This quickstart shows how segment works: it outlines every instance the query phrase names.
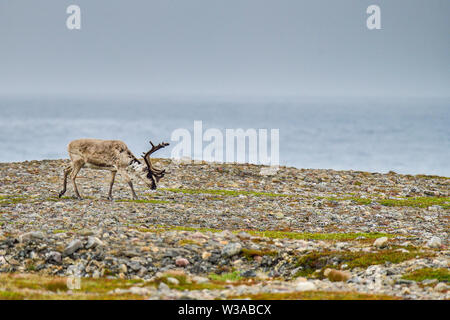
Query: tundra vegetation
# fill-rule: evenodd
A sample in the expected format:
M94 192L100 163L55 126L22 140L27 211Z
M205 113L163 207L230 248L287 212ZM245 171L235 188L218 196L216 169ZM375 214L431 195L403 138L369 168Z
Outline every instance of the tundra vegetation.
M265 175L257 165L208 163L182 164L165 159L151 159L155 166L165 168L166 174L155 191L138 179L135 188L141 199L130 199L127 178L118 172L113 201L109 200L110 180L104 171L82 170L77 177L78 188L87 196L77 201L73 186L69 185L64 196L58 197L64 170L71 163L67 160L48 160L0 164L0 299L157 299L168 298L221 299L240 298L263 299L450 299L448 235L450 216L449 177L371 173L367 172L282 168L274 175ZM68 288L74 280L79 279L80 288Z

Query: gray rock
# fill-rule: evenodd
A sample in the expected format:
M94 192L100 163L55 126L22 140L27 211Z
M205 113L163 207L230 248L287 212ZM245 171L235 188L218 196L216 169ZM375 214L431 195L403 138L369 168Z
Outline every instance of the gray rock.
M96 237L90 236L88 239L87 243L85 247L87 249L95 248L99 246L104 246L104 244L101 240Z
M386 247L388 242L388 238L386 237L383 237L376 239L373 244L374 247L378 248L382 248Z
M412 280L400 279L399 279L395 282L398 284L406 284L408 285L413 284L416 282Z
M63 254L67 256L72 254L78 250L83 247L83 246L82 242L78 239L76 239L69 243L69 244L64 250Z
M19 237L19 241L21 242L33 240L41 240L45 238L45 236L43 232L39 231L33 231L24 234Z
M256 272L252 270L248 270L241 273L242 278L243 277L248 278L252 277L256 277Z
M185 266L189 265L189 261L187 259L183 258L177 258L175 262L176 265L182 267L187 267Z
M194 276L193 278L192 276L192 280L197 283L200 284L209 282L209 279L205 277L198 276Z
M448 288L447 284L446 284L442 282L439 283L434 287L434 291L439 292L444 292L448 290Z
M442 246L442 242L440 238L438 237L433 237L427 242L427 246L431 248L440 248Z
M170 290L169 286L163 282L161 282L158 287L159 290L164 291Z
M301 282L297 282L296 286L296 290L299 291L311 291L316 290L316 285L315 287L314 283L307 281L303 281Z
M168 277L167 280L167 282L171 283L169 284L177 285L179 284L179 280L175 278L171 277Z
M424 285L429 285L433 284L438 283L438 280L436 279L426 279L421 282Z
M62 259L62 257L61 253L54 251L50 252L46 255L46 261L52 263L52 262L57 263L61 263Z
M226 245L225 245L222 250L222 255L228 257L230 257L240 253L242 249L242 247L240 243L230 243Z

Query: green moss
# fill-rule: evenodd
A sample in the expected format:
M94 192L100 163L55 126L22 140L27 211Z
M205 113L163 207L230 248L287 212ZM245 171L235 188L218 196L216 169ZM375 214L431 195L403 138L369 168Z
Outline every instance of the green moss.
M172 203L169 201L162 200L150 199L140 199L136 200L126 199L122 199L120 200L114 200L117 202L124 202L141 203L146 203L159 204L163 204Z
M383 233L298 233L294 232L274 231L259 231L247 230L248 233L257 236L272 238L296 239L303 240L325 240L346 241L353 240L359 237L364 237L367 239L373 239L381 237L386 237L390 238L395 237L395 235Z
M192 245L199 245L199 242L192 240L188 239L184 239L179 241L178 241L177 245L179 246Z
M87 278L82 278L81 281L81 291L89 292L102 293L108 293L108 292L118 288L123 289L129 288L136 285L144 283L142 279L132 279L128 280L122 279L113 279L101 278L97 279Z
M67 230L63 230L55 229L54 231L53 229L53 234L56 234L63 233L67 232Z
M190 189L168 188L163 188L159 190L162 190L176 193L195 194L209 194L225 196L229 196L250 195L256 196L275 197L288 197L292 195L284 194L268 193L262 192L258 192L239 190L234 190L212 189Z
M402 278L408 280L418 281L419 282L428 279L436 279L440 282L450 282L450 272L448 269L444 268L423 268L403 275Z
M132 286L141 285L144 281L138 280L106 279L102 278L98 279L85 278L81 278L81 288L69 291L67 285L67 279L64 278L32 274L0 274L0 299L17 300L23 299L36 300L105 300L128 299L144 299L144 296L127 293L113 293L113 289L127 289Z
M211 280L220 281L224 281L222 282L229 281L238 281L243 279L244 278L240 276L240 272L238 271L233 271L235 272L227 273L223 273L219 275L217 274L212 273L208 276Z
M416 178L429 179L450 179L450 177L439 176L435 175L426 175L420 174L415 176Z
M280 231L272 230L274 231L260 231L243 229L245 230L231 230L232 233L237 234L244 231L254 236L263 237L274 239L288 239L311 240L349 241L354 240L359 237L363 237L367 239L375 239L381 237L386 237L391 238L397 236L393 234L381 233L375 232L377 233L304 233ZM170 226L156 225L152 227L140 228L136 229L141 232L161 232L177 230L178 231L182 231L203 232L203 233L210 232L216 233L224 231L223 229L186 227L182 226Z
M25 297L26 296L22 294L17 292L9 291L4 291L0 290L0 300L23 300Z
M360 205L367 205L371 204L375 201L382 205L386 206L397 207L416 207L425 208L434 205L439 205L446 209L450 209L450 197L419 197L400 199L385 199L378 197L373 197L371 198L347 197L315 197L318 199L325 199L329 201L346 201L350 200Z
M246 294L238 296L231 296L227 299L242 299L249 298L253 300L398 300L399 298L391 296L386 295L382 295L366 294L355 292L341 292L319 291L307 291L303 292L275 293Z
M25 202L30 198L24 197L21 195L9 195L5 196L0 196L0 205L7 205Z
M162 282L166 284L172 289L183 291L186 290L190 291L195 290L206 290L204 289L213 290L220 290L225 288L224 285L218 282L196 283L187 280L186 275L166 274L152 283L157 286ZM174 284L169 281L168 282L168 278L174 278L178 280L179 284Z
M450 197L414 197L416 198L398 199L381 199L376 201L385 206L391 206L395 207L400 206L416 207L425 208L434 205L438 205L446 209L450 209Z
M275 256L279 253L277 251L271 250L259 250L243 248L241 252L242 252L243 256L247 258L247 259L251 259L255 257L256 256L262 256L260 257L267 255L271 256Z
M407 253L398 251L393 249L388 249L375 252L366 252L360 251L356 252L336 251L331 251L313 252L298 258L297 266L304 268L295 275L298 276L311 276L313 275L320 278L323 278L323 271L327 268L335 268L339 269L344 263L351 269L358 267L361 268L366 268L372 265L382 264L389 262L396 264L401 262L415 258L416 256L423 257L429 257L434 255L431 253L424 253L417 250L414 250Z

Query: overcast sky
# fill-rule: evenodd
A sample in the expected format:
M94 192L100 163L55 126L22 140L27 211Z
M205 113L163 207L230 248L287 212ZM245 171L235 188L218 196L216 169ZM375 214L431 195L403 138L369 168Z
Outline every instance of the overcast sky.
M152 95L157 94L234 95L365 96L450 96L450 0L307 0L71 0L0 0L0 94L94 94L99 95L122 94ZM66 7L74 3L81 7L82 30L72 32L66 28ZM381 7L382 30L368 30L366 26L366 7L374 3Z

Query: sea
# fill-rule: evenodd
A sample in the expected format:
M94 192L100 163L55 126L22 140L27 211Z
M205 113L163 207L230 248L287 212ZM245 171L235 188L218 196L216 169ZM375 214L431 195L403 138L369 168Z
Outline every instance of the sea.
M279 129L279 165L306 168L365 171L385 173L391 171L406 174L424 174L450 177L450 98L422 98L406 97L402 98L356 97L197 97L81 97L59 96L31 97L6 96L0 98L0 162L68 158L67 145L71 140L81 138L118 139L124 141L137 157L150 148L149 141L156 143L163 141L170 142L170 146L159 151L155 157L173 157L172 150L178 143L170 140L176 129L187 129L194 137L194 121L202 121L203 132L210 128L219 129L225 138L225 129L267 129L269 133L273 129ZM200 157L194 153L193 158Z

